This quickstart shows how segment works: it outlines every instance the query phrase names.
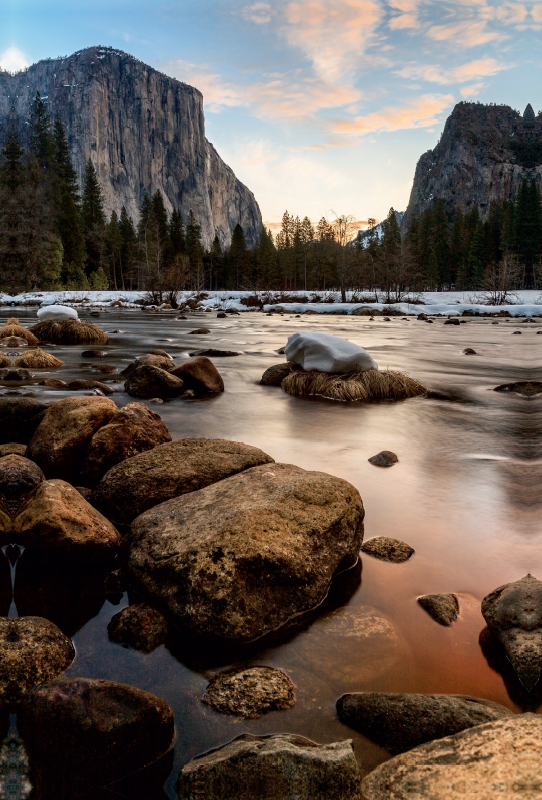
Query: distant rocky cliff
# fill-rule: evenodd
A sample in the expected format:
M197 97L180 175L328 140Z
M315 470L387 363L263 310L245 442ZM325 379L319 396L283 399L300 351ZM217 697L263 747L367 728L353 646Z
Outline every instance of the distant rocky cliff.
M90 158L95 166L103 189L107 213L125 206L131 216L137 221L139 206L144 193L162 192L168 209L179 208L185 219L191 208L201 225L204 244L210 246L216 231L222 244L229 244L233 228L240 222L250 245L256 241L262 226L260 210L252 193L236 177L205 137L202 94L195 88L162 74L127 54L109 48L93 47L62 59L43 60L15 76L0 71L0 134L4 135L13 123L25 138L30 106L37 91L47 98L51 115L59 114L65 126L76 170L81 180L86 161Z
M523 116L509 107L463 102L456 106L447 121L440 141L434 150L426 152L420 159L417 166L407 214L407 218L416 205L422 211L429 207L435 198L442 198L450 215L459 204L467 212L476 206L484 220L492 201L501 199L514 200L518 189L524 179L531 176L542 189L542 116L536 116L529 104Z

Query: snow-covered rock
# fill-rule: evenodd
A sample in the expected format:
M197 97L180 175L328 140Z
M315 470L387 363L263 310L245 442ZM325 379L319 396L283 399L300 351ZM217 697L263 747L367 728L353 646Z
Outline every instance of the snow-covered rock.
M287 360L298 364L305 370L316 370L328 373L343 373L373 369L378 369L378 366L366 350L342 338L327 334L312 332L298 332L289 337L285 350Z
M78 319L78 312L73 308L61 305L47 305L42 307L37 311L37 315L40 321L55 320L61 321L69 319Z

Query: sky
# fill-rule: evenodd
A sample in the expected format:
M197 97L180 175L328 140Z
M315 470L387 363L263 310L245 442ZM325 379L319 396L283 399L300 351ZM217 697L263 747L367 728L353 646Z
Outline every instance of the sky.
M542 2L503 0L248 0L0 0L0 66L13 72L43 58L67 55L94 44L120 48L163 72L195 86L203 93L207 136L240 179L254 192L266 223L278 223L284 211L317 221L321 217L349 213L359 220L382 219L392 205L397 211L406 209L418 157L437 144L445 122L457 101L507 104L522 112L529 101L537 113L542 103L542 7Z

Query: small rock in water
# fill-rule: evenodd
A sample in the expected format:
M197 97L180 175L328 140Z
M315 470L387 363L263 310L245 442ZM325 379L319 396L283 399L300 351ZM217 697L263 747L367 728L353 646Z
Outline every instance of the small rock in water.
M426 313L421 313L417 316L417 320L423 321L427 321L428 318Z
M453 318L454 319L449 319L445 320L444 325L459 325L460 323L459 319Z
M176 319L181 320L186 320L189 318L184 314L182 314Z
M150 403L159 404L163 404L164 402L164 400L160 398L157 397L148 399L149 404Z
M85 358L100 358L104 357L108 355L107 351L100 350L94 349L86 350L81 353L81 356Z
M183 393L182 398L184 400L191 400L195 398L196 398L196 394L192 389L188 389L190 390L187 390Z
M88 314L92 317L101 317L100 312L96 311L92 311Z
M376 466L383 467L389 467L399 462L396 454L390 451L385 450L372 457L367 460L371 463Z
M449 626L457 619L459 612L459 604L457 596L453 594L436 594L418 597L418 602L422 607L435 621L444 626Z
M522 332L520 331L514 331L513 330L512 335L518 334L516 335L521 335Z
M67 384L66 388L73 390L99 390L98 394L109 395L115 393L115 389L102 382L90 379L89 380L83 379L76 379Z
M173 357L166 351L162 349L154 349L156 350L149 351L149 355L155 355L164 357L173 361ZM172 340L168 340L166 341L170 341Z
M192 334L198 334L196 335L210 334L210 330L206 328L197 328L187 333Z
M38 384L48 387L53 388L60 388L67 387L67 382L59 379L50 378L42 381Z
M283 671L268 667L254 667L232 673L219 674L210 681L203 699L205 703L221 713L240 716L249 719L256 719L268 711L290 709L295 703L294 685L290 679Z
M466 348L461 351L461 353L464 355L476 355L477 353L474 349L470 348Z
M199 356L176 367L170 373L181 380L186 389L192 389L196 394L219 393L224 392L224 382L219 372L211 360L204 356Z
M278 355L279 353L280 355L285 354L285 348L283 347L276 351Z
M493 321L492 323L493 325L497 325L500 323L497 321Z
M366 553L381 560L388 561L394 563L402 563L408 560L414 553L414 549L407 544L399 540L387 537L375 537L364 543L361 548L362 552Z
M220 311L216 314L217 318L227 318L227 316L224 312Z
M166 641L168 630L167 621L161 613L146 603L137 603L122 610L112 617L107 627L110 640L125 646L131 647L146 653L150 653Z
M320 745L296 734L278 734L260 737L244 734L226 745L194 759L184 766L177 781L176 790L180 800L193 800L200 797L207 800L285 800L359 800L359 769L355 758L351 740Z
M202 356L211 357L233 357L242 355L243 353L235 351L223 350L211 348L207 349L196 351L189 353L190 357L197 357Z
M280 387L283 381L297 365L292 362L285 362L280 364L274 365L265 370L260 380L260 384L266 386L275 386Z

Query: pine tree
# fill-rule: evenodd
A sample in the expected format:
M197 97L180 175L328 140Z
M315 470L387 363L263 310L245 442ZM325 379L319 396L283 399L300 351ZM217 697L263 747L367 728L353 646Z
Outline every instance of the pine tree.
M169 226L169 238L171 242L172 250L174 256L185 252L185 235L183 221L181 213L177 209L173 209L170 217ZM215 239L217 238L215 234Z
M517 195L515 214L515 250L525 270L525 282L526 288L534 288L535 282L535 271L534 266L542 251L542 202L539 188L534 181L525 179L522 184Z
M133 290L133 285L136 278L137 236L135 228L132 219L128 215L125 206L122 206L119 222L119 229L122 240L120 262L121 277L122 289L126 288L125 283L129 282L129 288Z
M450 284L453 286L457 285L459 276L464 265L465 255L464 245L465 227L465 222L463 210L460 206L458 206L453 218L451 235L450 240Z
M247 283L248 251L246 241L243 229L239 223L234 228L232 235L229 253L229 258L233 275L235 276L236 290Z
M203 288L204 283L203 266L203 248L201 242L202 236L201 231L201 227L197 221L192 210L190 209L188 215L185 233L185 240L186 254L189 259L191 277L193 288L198 290Z
M433 225L432 246L437 261L438 269L438 288L441 289L450 285L450 253L449 242L448 219L444 204L441 199L437 199L433 211Z
M95 168L89 158L86 164L83 183L83 191L81 212L87 257L86 271L89 275L101 268L103 269L105 264L104 256L105 250L105 230L106 222L104 210L102 193Z
M29 120L30 131L30 149L31 153L36 160L40 170L46 171L52 168L54 156L54 142L51 130L51 122L49 113L46 104L38 91L31 106L30 121Z

